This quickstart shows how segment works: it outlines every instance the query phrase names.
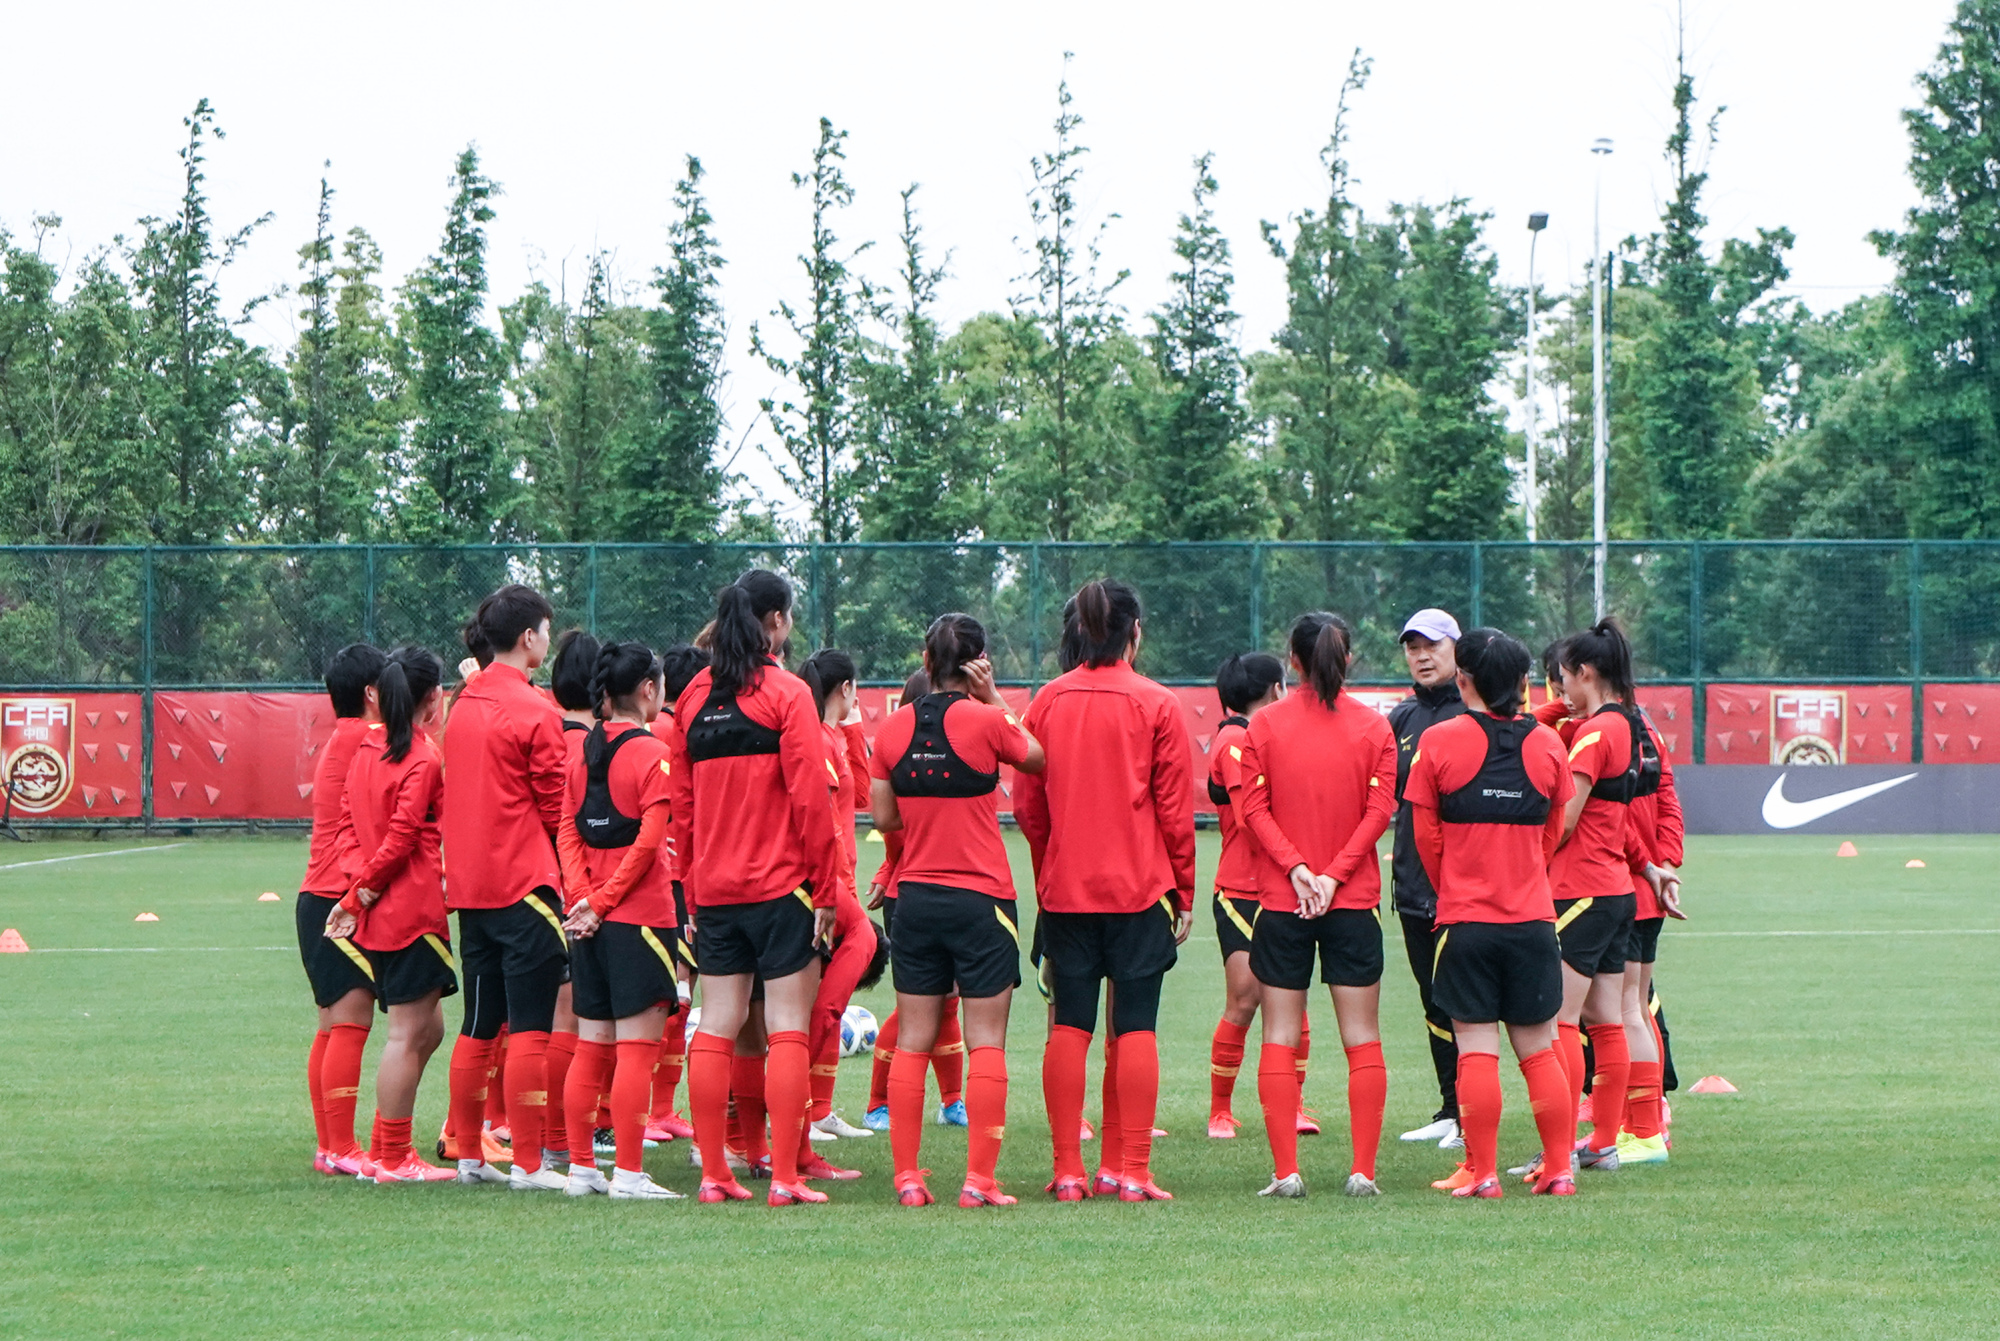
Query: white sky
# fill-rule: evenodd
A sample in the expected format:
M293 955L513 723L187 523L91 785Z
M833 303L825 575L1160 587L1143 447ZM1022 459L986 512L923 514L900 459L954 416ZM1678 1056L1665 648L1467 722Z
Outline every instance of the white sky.
M296 280L296 248L310 236L321 161L331 158L338 229L361 223L381 242L393 283L436 245L453 155L472 140L504 191L491 232L495 299L509 301L533 274L576 276L592 247L612 249L624 277L640 280L661 257L671 187L686 151L702 156L722 250L733 339L729 401L740 428L774 378L743 349L749 323L798 290L809 203L788 175L807 166L820 114L850 131L848 172L859 197L839 231L879 245L864 267L891 278L899 189L916 180L929 239L952 263L942 302L949 320L997 306L1018 289L1031 155L1048 146L1064 49L1087 145L1086 205L1111 215L1106 262L1133 272L1122 293L1136 316L1161 295L1196 153L1215 152L1220 218L1236 249L1246 345L1262 346L1283 319L1283 280L1257 229L1324 198L1319 163L1349 53L1359 44L1376 67L1354 110L1350 154L1366 206L1463 195L1496 216L1490 237L1507 281L1526 279L1528 212L1550 212L1537 263L1544 285L1581 275L1590 251L1592 138L1615 139L1602 186L1605 242L1650 229L1665 191L1675 8L1662 0L1442 0L1424 5L1285 0L1235 11L1184 3L851 4L513 3L212 1L198 9L83 1L13 8L0 154L0 222L21 237L37 212L64 216L63 248L76 256L176 204L180 120L202 95L215 102L228 138L209 159L214 216L228 228L273 210L231 280L238 299ZM1884 284L1891 272L1865 239L1913 204L1900 118L1954 8L1947 0L1692 0L1687 39L1703 117L1726 105L1706 203L1715 239L1785 224L1799 236L1791 267L1798 295L1822 309ZM259 317L262 340L289 340L290 305Z

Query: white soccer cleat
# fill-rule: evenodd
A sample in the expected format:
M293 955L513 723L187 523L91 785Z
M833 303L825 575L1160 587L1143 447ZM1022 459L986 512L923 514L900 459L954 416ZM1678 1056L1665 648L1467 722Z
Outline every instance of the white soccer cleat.
M1438 1141L1438 1148L1446 1150L1464 1150L1464 1140L1462 1130L1457 1122L1453 1120L1451 1132Z
M1351 1197L1373 1197L1382 1195L1380 1189L1372 1179L1358 1172L1350 1174L1343 1190L1344 1195Z
M576 1197L608 1193L611 1189L602 1172L592 1165L580 1165L571 1163L565 1187L566 1195Z
M684 1199L684 1194L659 1185L643 1172L630 1172L617 1168L609 1188L609 1196L613 1199L645 1199L649 1200Z
M1456 1120L1448 1117L1437 1119L1419 1128L1402 1133L1399 1140L1410 1143L1435 1142L1442 1148L1455 1148L1444 1145L1447 1140L1459 1137L1461 1128Z
M457 1182L461 1184L504 1183L509 1182L509 1174L482 1160L462 1160L457 1161Z
M812 1124L816 1131L827 1133L841 1139L854 1139L871 1138L875 1133L867 1128L855 1126L849 1123L836 1112L830 1112L828 1116L818 1120Z
M1304 1199L1308 1193L1301 1174L1295 1173L1282 1179L1275 1179L1264 1189L1259 1192L1258 1196L1291 1199Z
M563 1174L550 1169L539 1169L530 1173L516 1165L507 1179L510 1190L525 1191L534 1190L567 1191L569 1179Z
M815 1124L808 1124L807 1135L810 1142L817 1143L829 1143L836 1142L839 1138L835 1133L822 1130Z

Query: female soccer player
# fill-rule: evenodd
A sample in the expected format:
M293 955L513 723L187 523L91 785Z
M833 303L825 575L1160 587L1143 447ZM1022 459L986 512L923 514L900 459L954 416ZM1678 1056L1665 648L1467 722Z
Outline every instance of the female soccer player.
M1663 1124L1663 1072L1666 1056L1664 1039L1651 1008L1653 968L1661 929L1666 918L1685 919L1679 905L1677 868L1683 860L1684 824L1665 741L1652 723L1641 719L1652 739L1660 770L1656 790L1637 795L1628 810L1627 854L1636 906L1631 953L1626 966L1622 1005L1631 1065L1624 1126L1618 1134L1619 1166L1668 1162L1669 1155Z
M993 1177L1005 1124L1008 1077L1004 1048L1012 992L1020 983L1019 919L1012 876L997 824L999 766L1012 765L1023 775L1039 774L1046 762L1041 746L1014 718L995 685L983 625L966 614L939 615L926 632L924 669L935 690L899 709L882 728L871 765L874 820L881 831L902 833L894 968L900 1036L888 1083L897 1198L906 1207L932 1203L920 1164L926 1073L948 998L955 988L963 1004L968 1055L968 1166L959 1201L962 1207L1014 1205Z
M703 980L703 1013L689 1053L689 1090L703 1171L700 1198L709 1203L751 1196L729 1173L725 1154L727 1111L735 1039L748 1019L753 978L763 978L768 1045L765 1093L772 1124L773 1179L767 1201L774 1207L827 1199L797 1179L796 1153L809 1099L808 1023L821 975L817 949L834 934L839 854L828 805L826 748L809 687L774 660L793 628L791 587L774 573L753 569L719 592L710 666L696 675L678 701L671 746L672 835L677 859L696 918L698 966Z
M1546 1175L1535 1179L1535 1194L1574 1195L1575 1185L1569 1168L1570 1106L1566 1069L1555 1047L1555 1018L1564 993L1547 864L1561 838L1572 781L1562 743L1551 729L1520 713L1530 658L1525 646L1497 630L1480 628L1458 640L1456 681L1466 712L1425 729L1403 793L1412 815L1413 839L1438 901L1432 996L1450 1018L1457 1043L1456 1089L1467 1157L1459 1175L1444 1182L1458 1198L1497 1198L1503 1195L1496 1168L1502 1097L1498 1071L1499 1023L1506 1024L1542 1138Z
M453 1179L456 1171L430 1165L411 1146L412 1113L423 1070L443 1036L441 997L458 991L444 898L439 821L444 799L440 754L426 730L438 717L443 663L426 649L402 646L390 654L377 682L383 729L353 754L343 804L356 841L356 871L352 888L328 917L324 937L357 944L366 954L377 998L389 1018L389 1038L378 1066L377 1109L365 1175L379 1184Z
M363 1052L372 1021L374 990L362 955L354 948L324 935L328 916L351 884L356 843L343 809L349 766L369 729L380 722L376 682L385 663L384 653L366 644L352 644L337 651L327 662L325 682L337 721L315 764L312 797L313 817L308 864L294 909L301 959L318 1009L318 1026L308 1057L308 1084L317 1137L314 1170L327 1174L358 1175L365 1152L356 1145L353 1127Z
M596 638L580 629L566 630L556 641L550 663L550 689L561 713L568 768L573 772L581 764L584 739L597 723L592 696L593 679L601 646ZM548 1100L545 1117L546 1141L551 1150L550 1161L569 1162L568 1138L569 1126L565 1103L567 1076L578 1047L577 1017L573 1008L573 984L567 980L559 991L546 1059ZM576 893L565 890L567 903L573 907Z
M677 1199L682 1195L656 1184L643 1169L644 1132L651 1112L653 1074L662 1029L677 998L672 951L675 922L670 873L661 850L669 825L669 747L645 729L661 708L660 663L643 644L613 642L599 650L589 692L603 720L585 736L581 757L570 769L560 836L571 909L564 928L572 938L571 970L578 1025L577 1053L564 1099L570 1122L567 1192L574 1197L607 1192L613 1199ZM608 1093L615 1139L615 1169L608 1183L591 1160L592 1132L601 1097Z
M1123 1202L1171 1198L1152 1178L1150 1155L1159 1079L1156 1027L1161 986L1191 928L1194 884L1193 767L1188 737L1175 696L1132 668L1142 640L1142 611L1136 592L1110 579L1085 584L1068 607L1064 637L1081 652L1078 666L1043 687L1029 708L1025 728L1047 753L1044 772L1017 776L1015 817L1034 857L1043 957L1052 976L1053 1016L1042 1070L1054 1155L1054 1176L1047 1189L1061 1202L1089 1197L1080 1151L1086 1062L1104 980L1113 983L1110 1031L1116 1041L1114 1063L1122 1140L1115 1172Z
M675 1097L684 1066L687 1035L686 1025L696 977L692 927L687 908L684 883L675 869L671 881L677 919L675 949L678 1004L664 1027L654 1083L654 1109L645 1134L648 1141L664 1142L693 1137L693 1128L675 1106ZM661 652L664 692L662 710L650 729L661 741L669 741L674 718L674 704L697 672L709 664L707 650L680 643Z
M1245 732L1256 713L1280 700L1284 691L1284 665L1268 653L1231 656L1217 671L1216 688L1224 716L1210 744L1207 791L1217 810L1222 849L1215 879L1214 912L1217 936L1225 967L1226 1001L1211 1043L1211 1098L1208 1136L1219 1139L1234 1139L1238 1123L1231 1111L1234 1084L1241 1067L1247 1030L1262 997L1249 965L1251 936L1260 908L1256 894L1258 865L1262 855L1231 803L1232 786L1239 787Z
M1350 659L1349 630L1336 615L1312 611L1295 621L1289 637L1292 664L1300 683L1284 700L1254 717L1245 738L1241 775L1230 797L1265 854L1258 870L1259 916L1252 939L1250 967L1262 987L1263 1042L1259 1065L1259 1091L1275 1165L1273 1181L1261 1195L1300 1197L1306 1192L1297 1165L1298 1088L1296 1057L1315 952L1332 999L1349 1070L1348 1098L1353 1157L1345 1192L1351 1196L1379 1195L1374 1176L1386 1095L1386 1071L1379 1036L1379 997L1383 958L1380 920L1381 878L1374 848L1394 814L1395 737L1381 715L1343 692Z

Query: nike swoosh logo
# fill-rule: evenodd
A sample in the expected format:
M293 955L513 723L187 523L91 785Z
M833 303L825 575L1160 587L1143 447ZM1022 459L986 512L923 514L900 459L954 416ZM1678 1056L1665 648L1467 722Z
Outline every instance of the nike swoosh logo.
M1830 815L1850 806L1912 780L1918 775L1914 772L1896 778L1843 791L1808 801L1796 802L1786 799L1783 790L1787 774L1783 774L1775 781L1763 800L1761 814L1765 823L1775 829L1789 829L1799 827Z

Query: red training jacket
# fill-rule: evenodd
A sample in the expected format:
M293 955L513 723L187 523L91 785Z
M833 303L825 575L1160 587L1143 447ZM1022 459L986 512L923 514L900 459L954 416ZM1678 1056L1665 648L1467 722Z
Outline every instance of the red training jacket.
M444 802L440 755L434 740L422 729L413 730L411 748L399 763L381 758L386 733L377 725L354 754L345 791L345 809L357 843L357 867L353 887L374 890L382 897L359 913L354 942L369 951L399 951L425 935L444 935L448 930L444 892L439 823Z
M563 811L567 755L560 713L551 700L535 690L521 670L497 662L473 679L460 694L443 741L446 803L443 840L448 873L447 896L450 908L506 908L539 887L562 889L554 839Z
M350 888L354 865L355 841L343 809L349 769L358 746L371 724L361 718L339 718L315 765L312 795L312 824L308 865L299 889L337 897Z

